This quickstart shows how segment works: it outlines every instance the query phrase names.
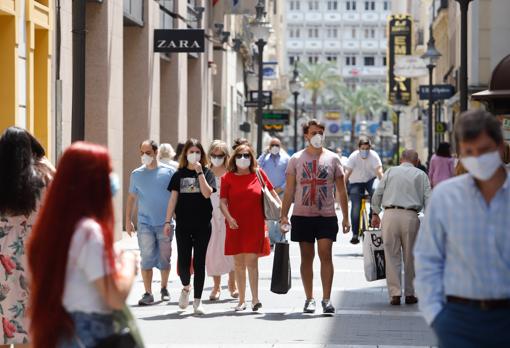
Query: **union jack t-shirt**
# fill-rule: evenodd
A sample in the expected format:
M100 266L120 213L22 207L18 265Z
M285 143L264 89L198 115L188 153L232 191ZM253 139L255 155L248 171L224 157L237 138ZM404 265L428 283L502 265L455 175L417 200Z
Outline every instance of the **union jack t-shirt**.
M315 155L311 154L305 150L299 151L292 156L289 162L286 173L288 175L294 175L296 178L296 188L294 196L294 202L293 215L310 217L313 216L323 216L325 217L336 216L335 207L335 180L344 175L339 156L325 148L320 155Z

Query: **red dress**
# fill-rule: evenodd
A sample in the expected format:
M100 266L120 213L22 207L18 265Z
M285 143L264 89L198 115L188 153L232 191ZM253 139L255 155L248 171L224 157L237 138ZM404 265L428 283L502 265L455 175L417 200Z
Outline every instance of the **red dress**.
M263 211L261 186L255 173L251 173L246 175L240 175L230 172L222 176L220 197L228 200L228 209L233 218L237 221L238 229L231 229L226 221L225 255L235 255L243 253L252 253L261 255L265 253L265 224ZM259 170L268 188L273 191L273 186L264 172Z

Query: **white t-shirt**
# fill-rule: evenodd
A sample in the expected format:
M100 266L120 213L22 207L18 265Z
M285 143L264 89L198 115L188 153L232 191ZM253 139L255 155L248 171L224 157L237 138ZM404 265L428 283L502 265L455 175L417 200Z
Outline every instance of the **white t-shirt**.
M68 312L77 311L89 313L111 313L112 311L106 304L94 285L93 282L109 273L109 268L104 250L104 243L101 226L91 218L84 218L78 223L70 244L65 283L63 301L63 305Z
M359 153L359 150L355 150L349 157L346 165L344 166L348 169L352 171L349 178L349 183L364 183L372 179L377 176L377 168L383 166L379 156L375 151L371 150L369 152L369 156L365 159L362 158Z

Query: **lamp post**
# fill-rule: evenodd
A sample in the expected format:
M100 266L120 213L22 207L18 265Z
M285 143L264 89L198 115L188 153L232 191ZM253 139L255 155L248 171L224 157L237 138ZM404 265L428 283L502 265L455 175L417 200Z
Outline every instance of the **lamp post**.
M300 91L302 87L302 83L299 77L299 72L297 68L297 61L294 66L293 74L293 78L289 83L290 92L293 94L294 98L294 151L297 152L298 150L298 133L297 129L298 119L298 98Z
M405 105L402 100L401 95L400 83L397 83L397 88L395 98L393 105L393 109L395 113L397 118L396 127L396 158L397 166L400 162L400 115L403 110L405 106Z
M256 41L255 43L258 49L258 71L257 116L257 152L259 156L262 152L262 142L263 122L262 118L263 110L263 56L264 47L267 43L270 33L271 27L268 22L264 22L265 10L264 0L259 0L256 6L256 18L251 27L252 32Z
M429 29L430 31L429 40L427 44L427 51L421 56L427 63L427 67L429 74L428 114L428 163L432 155L433 149L433 109L433 97L432 93L433 81L433 71L436 65L437 60L441 57L441 53L436 49L435 45L435 41L433 35L432 24Z
M460 65L459 83L460 99L460 111L462 112L467 110L468 106L468 91L467 68L467 53L468 43L467 30L468 20L467 16L469 7L469 5L472 0L455 0L460 4L461 18L461 24L460 28L461 32L461 42Z

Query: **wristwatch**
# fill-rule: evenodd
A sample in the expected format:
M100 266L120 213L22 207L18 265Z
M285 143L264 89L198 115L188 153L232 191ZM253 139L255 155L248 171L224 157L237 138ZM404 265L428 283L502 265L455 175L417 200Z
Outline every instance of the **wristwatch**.
M202 172L198 172L197 174L198 176L201 175L205 174L201 171Z

